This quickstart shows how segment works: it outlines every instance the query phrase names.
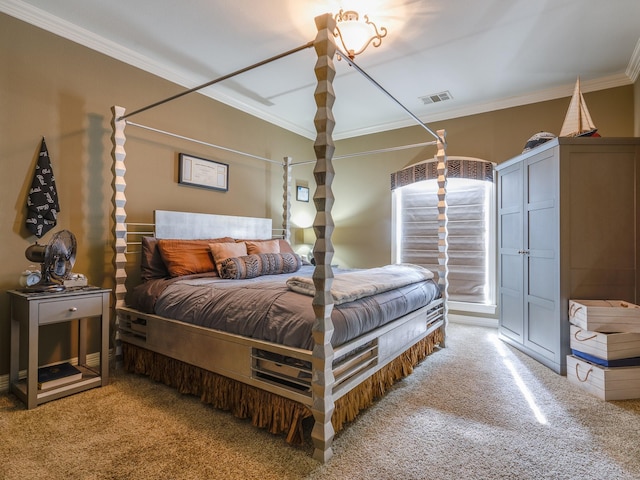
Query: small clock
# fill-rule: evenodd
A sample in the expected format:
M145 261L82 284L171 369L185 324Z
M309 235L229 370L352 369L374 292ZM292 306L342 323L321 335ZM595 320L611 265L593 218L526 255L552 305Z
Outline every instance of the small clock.
M21 275L19 282L21 286L26 287L32 286L40 282L41 278L41 272L36 270L24 270Z

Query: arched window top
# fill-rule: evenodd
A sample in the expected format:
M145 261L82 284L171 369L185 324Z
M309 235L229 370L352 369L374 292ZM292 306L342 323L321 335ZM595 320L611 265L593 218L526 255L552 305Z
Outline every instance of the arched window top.
M494 163L484 160L466 157L448 157L447 162L447 178L462 178L479 180L493 182ZM437 179L437 161L430 160L407 167L402 170L391 174L391 190L421 181L432 179Z

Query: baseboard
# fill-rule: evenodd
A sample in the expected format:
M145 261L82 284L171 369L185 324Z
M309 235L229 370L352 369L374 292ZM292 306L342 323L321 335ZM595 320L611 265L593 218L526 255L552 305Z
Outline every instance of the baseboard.
M497 329L499 324L497 318L492 318L476 316L466 314L462 315L463 314L448 313L448 321L452 323L464 324L476 326L488 327Z
M87 365L93 368L98 368L100 364L100 352L94 352L96 353L87 354ZM5 374L0 376L0 393L5 393L9 391L9 375ZM78 364L78 357L70 359L64 360L72 364ZM26 369L19 372L19 379L23 379L26 378ZM113 351L114 350L110 349L109 354L109 361L111 361Z

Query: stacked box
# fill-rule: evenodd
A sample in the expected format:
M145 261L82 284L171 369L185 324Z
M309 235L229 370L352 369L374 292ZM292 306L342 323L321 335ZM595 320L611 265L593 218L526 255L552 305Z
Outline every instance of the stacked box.
M569 307L569 319L571 323L586 330L596 332L610 332L617 333L621 332L630 333L640 333L640 306L627 302L619 300L570 300Z
M567 355L567 377L571 383L578 385L581 388L603 400L622 400L636 398L640 398L640 367L602 367L581 359L573 355Z
M633 366L634 361L640 362L640 333L606 333L590 331L572 324L570 327L570 347L573 352L582 357L588 359L593 358L592 362L607 366Z
M604 400L619 400L640 398L640 307L631 303L618 300L571 300L569 305L570 343L572 354L567 357L567 376L570 382L576 384L590 393Z

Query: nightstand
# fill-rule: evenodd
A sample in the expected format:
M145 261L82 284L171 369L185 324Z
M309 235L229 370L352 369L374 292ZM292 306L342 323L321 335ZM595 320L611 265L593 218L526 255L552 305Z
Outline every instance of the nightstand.
M107 385L109 369L108 358L110 290L96 287L73 287L60 292L50 293L35 293L13 290L9 291L11 307L11 337L9 382L11 391L26 404L28 410L40 404L92 388ZM78 322L78 365L74 365L82 372L82 378L71 383L44 390L38 390L38 366L39 326L72 321ZM99 356L100 364L98 369L89 367L86 360L87 354L86 342L87 320L93 317L99 317L101 338ZM19 354L21 329L28 337L27 346L28 362L26 379L19 380Z

